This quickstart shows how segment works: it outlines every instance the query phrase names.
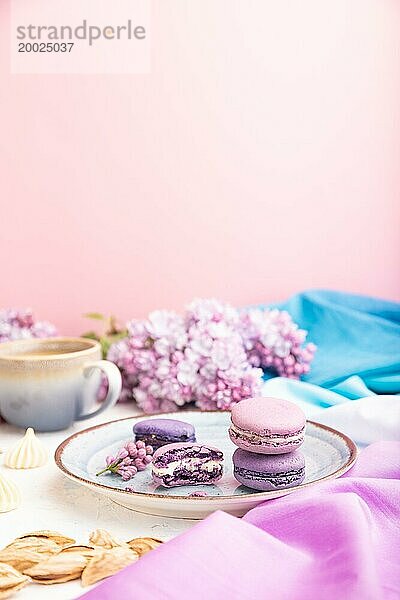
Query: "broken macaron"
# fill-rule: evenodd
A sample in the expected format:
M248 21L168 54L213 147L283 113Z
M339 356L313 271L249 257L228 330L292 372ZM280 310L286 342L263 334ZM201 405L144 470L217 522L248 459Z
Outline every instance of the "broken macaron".
M152 471L153 479L156 484L168 487L191 485L211 485L215 483L222 477L223 471L223 453L218 449L204 444L187 442L188 443L177 443L164 446L158 449L153 456Z

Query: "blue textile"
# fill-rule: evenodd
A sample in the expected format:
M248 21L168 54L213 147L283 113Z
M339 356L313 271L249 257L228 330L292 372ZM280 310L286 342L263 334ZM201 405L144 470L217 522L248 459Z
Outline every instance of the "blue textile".
M297 294L284 303L272 305L280 309L287 310L295 322L308 331L307 341L314 342L318 348L309 374L300 382L279 377L267 381L264 392L273 395L282 395L301 404L306 403L321 407L326 407L346 401L376 394L400 394L400 304L379 299L327 290L312 290ZM269 379L270 375L266 373L265 378ZM265 305L261 308L272 307Z

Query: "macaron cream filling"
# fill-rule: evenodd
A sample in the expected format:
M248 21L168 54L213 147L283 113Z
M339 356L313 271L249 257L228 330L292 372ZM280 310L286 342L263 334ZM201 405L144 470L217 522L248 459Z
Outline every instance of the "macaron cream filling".
M305 431L305 425L297 431L285 434L281 434L264 431L259 433L242 429L236 425L232 423L229 431L232 438L241 440L253 445L264 445L280 447L286 445L291 445L297 442L300 444L303 440Z
M223 454L219 450L200 445L191 445L184 447L178 447L169 449L167 445L164 450L160 449L154 458L152 466L153 477L155 481L169 487L177 485L183 485L208 484L213 483L222 477L223 470Z
M178 436L168 435L164 435L152 433L136 433L136 441L142 440L148 444L156 446L159 444L162 444L178 442L195 442L195 435L182 435Z
M198 459L192 458L194 459L186 459L185 464L185 468L189 471L199 471L197 470L212 472L216 469L220 469L222 466L220 462L211 460L204 462ZM153 466L153 472L156 476L160 477L166 475L170 475L174 473L175 469L179 468L182 464L182 461L173 461L166 467L159 467Z

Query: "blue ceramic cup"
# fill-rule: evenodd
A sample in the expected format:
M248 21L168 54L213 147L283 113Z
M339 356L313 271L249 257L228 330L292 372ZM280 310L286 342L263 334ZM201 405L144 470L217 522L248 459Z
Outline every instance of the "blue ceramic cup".
M38 431L54 431L69 428L74 421L84 420L99 414L116 403L121 391L121 374L116 365L111 362L102 359L101 346L97 341L81 338L57 338L20 340L0 344L0 414L8 423L24 428L32 427ZM103 403L96 408L97 396L102 372L108 380L108 393Z

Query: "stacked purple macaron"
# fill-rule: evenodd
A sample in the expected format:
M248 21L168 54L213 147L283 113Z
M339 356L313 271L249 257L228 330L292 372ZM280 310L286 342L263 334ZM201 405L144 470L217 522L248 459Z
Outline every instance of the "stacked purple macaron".
M253 489L268 491L293 487L303 482L305 475L305 463L304 456L298 449L304 441L306 420L304 414L298 406L284 399L268 398L261 397L241 401L232 408L229 434L232 441L238 448L233 455L234 475L239 482Z

